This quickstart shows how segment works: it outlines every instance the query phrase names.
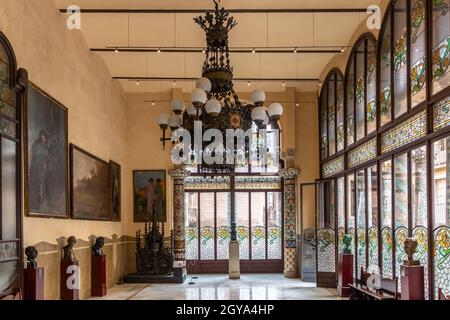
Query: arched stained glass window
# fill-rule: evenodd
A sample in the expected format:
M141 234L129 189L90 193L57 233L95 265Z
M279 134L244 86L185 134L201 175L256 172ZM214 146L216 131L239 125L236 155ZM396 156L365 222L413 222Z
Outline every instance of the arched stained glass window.
M346 84L347 126L347 145L349 146L355 142L361 140L367 135L376 131L377 117L376 82L377 84L376 71L376 42L374 38L371 34L365 34L356 43L348 61L346 75Z
M450 37L450 0L433 0L432 35L432 65L433 93L436 93L448 87L450 83Z
M324 159L337 153L344 149L344 135L345 131L344 120L344 85L342 72L334 68L329 74L323 84L320 100L320 121L321 143L320 147L321 151L321 158Z

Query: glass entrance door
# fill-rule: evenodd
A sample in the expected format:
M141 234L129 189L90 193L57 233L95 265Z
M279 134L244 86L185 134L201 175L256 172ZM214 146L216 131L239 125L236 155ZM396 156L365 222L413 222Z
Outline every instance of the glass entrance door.
M283 232L282 205L282 198L281 191L236 191L232 190L228 192L216 191L194 191L185 193L185 218L186 254L188 273L228 273L229 243L231 239L231 225L233 210L237 227L237 239L240 249L241 272L282 272L283 264L283 257L282 236Z

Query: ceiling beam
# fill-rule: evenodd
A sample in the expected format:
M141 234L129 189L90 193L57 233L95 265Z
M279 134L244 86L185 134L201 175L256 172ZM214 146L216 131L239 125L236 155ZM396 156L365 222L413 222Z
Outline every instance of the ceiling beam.
M181 77L140 77L120 76L116 76L112 78L116 80L143 81L195 81L199 78ZM320 80L316 78L234 78L233 81L239 81L246 82L250 81L259 82L314 82Z
M154 53L158 52L171 53L202 53L204 49L202 48L137 48L133 48L109 47L107 48L91 48L90 50L93 52L116 52L116 51L124 53ZM342 53L343 49L338 50L336 49L298 49L294 52L294 49L255 48L255 53L252 48L248 49L230 49L229 52L232 53L248 53L253 54L260 53L308 53L312 54L325 53Z
M236 9L226 10L232 13L265 13L263 14L272 13L358 13L367 12L367 8L326 8L322 9L318 8L312 8L310 9ZM130 9L117 9L99 8L94 9L81 9L81 13L90 14L114 14L112 13L135 14L147 13L158 14L195 13L215 12L214 10L200 9ZM66 13L67 9L61 8L59 12Z

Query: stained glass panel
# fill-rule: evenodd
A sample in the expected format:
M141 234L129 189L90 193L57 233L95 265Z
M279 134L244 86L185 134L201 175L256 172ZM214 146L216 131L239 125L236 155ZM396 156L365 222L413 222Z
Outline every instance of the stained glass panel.
M377 165L367 169L367 207L368 219L367 217L368 225L368 266L379 266L378 259L378 206L377 199L378 201L377 169Z
M2 61L0 61L0 81L2 81L7 84L11 83L10 82L10 69L8 65Z
M0 81L0 100L2 100L12 106L15 106L16 104L16 96L15 91L10 88L9 85L2 81Z
M392 171L391 173L392 164L391 160L381 163L381 192L380 190L381 198L381 221L382 253L382 273L384 277L393 277L393 246L392 223Z
M235 206L237 225L237 240L239 243L240 259L250 259L249 248L249 241L250 237L249 224L249 194L247 193L239 192L235 194Z
M0 132L1 132L9 136L14 137L16 136L16 123L13 122L3 118L0 118Z
M384 153L394 150L400 147L416 140L426 135L426 114L425 110L409 118L393 128L388 130L382 134L381 141L381 152Z
M354 143L355 125L354 109L355 107L355 88L354 81L355 83L354 62L354 56L351 56L349 60L350 62L348 69L348 72L346 78L346 90L347 116L346 114L347 120L347 146L348 146Z
M344 87L343 79L339 76L337 76L337 131L336 136L337 146L337 150L338 152L344 149L344 139L345 135L344 128Z
M338 225L337 223L338 229L338 252L342 254L343 246L343 242L342 244L343 237L345 233L345 179L342 177L337 180L337 211Z
M408 158L407 153L399 156L395 157L395 165L394 169L395 175L394 185L395 195L395 212L394 210L395 219L395 270L400 283L400 266L406 258L404 247L404 242L408 236L408 163Z
M428 225L427 202L428 198L427 187L427 170L426 161L427 151L425 146L414 150L411 153L411 200L412 222L412 235L418 242L417 253L416 251L415 259L419 260L425 269L425 292L426 298L429 298L428 287Z
M354 256L354 273L356 276L356 263L355 246L356 240L355 242L356 237L355 230L355 216L356 212L355 203L355 177L353 174L347 176L347 234L351 235L352 239L351 244L351 251Z
M392 85L391 76L392 57L391 52L391 20L390 15L386 22L386 28L384 28L384 33L381 38L381 50L380 73L380 86L381 90L380 97L381 114L380 119L380 124L383 125L391 121L391 114L392 102L391 89Z
M450 97L448 97L444 99L435 104L433 108L433 124L434 130L437 130L445 127L450 125Z
M257 192L253 192L251 195L251 259L266 259L266 231L265 212L266 204L265 197L265 193Z
M328 82L328 132L329 154L330 156L334 154L336 150L336 112L335 89L335 74L333 74L331 78Z
M321 155L322 159L325 159L328 155L328 146L327 125L328 127L327 120L327 112L328 114L327 105L327 86L324 86L324 89L322 90L321 99L320 115L321 123L321 134L320 145Z
M361 139L365 136L365 116L366 86L365 63L365 41L361 41L357 48L356 55L356 91L355 95L356 101L356 139L357 141Z
M450 294L450 136L433 143L433 170L432 174L433 204L433 229L432 233L433 237L432 248L432 252L434 259L433 267L434 271L434 296L437 300L437 291L440 287L445 294Z
M348 157L348 164L349 168L351 168L364 163L376 157L377 154L376 149L376 138L374 138L369 141L361 145L349 152Z
M364 171L359 171L356 173L357 185L356 193L357 207L357 227L356 231L357 235L357 271L362 267L366 268L366 204L365 181L365 175ZM360 272L357 272L357 278L360 278Z
M187 260L195 260L199 257L198 253L199 237L198 214L198 194L186 192L184 200L185 222L185 235L186 257Z
M367 106L366 110L367 130L368 135L376 130L376 119L377 115L376 104L377 95L376 90L376 84L377 80L376 71L376 65L377 61L376 54L376 44L369 40L368 39L367 50Z
M394 19L394 96L394 105L395 107L394 114L396 118L407 111L407 38L406 34L407 18L406 14L407 4L407 0L398 0L395 2Z
M334 230L329 228L324 228L326 229L321 229L317 232L319 248L318 257L318 272L335 272L335 262L336 264L335 255L335 234Z
M450 0L433 0L433 11L432 46L433 47L431 60L432 60L432 73L433 85L432 92L436 93L445 88L448 87L450 79L449 69L450 63L450 27L449 20Z
M341 156L327 163L322 166L322 174L324 178L337 174L343 171L345 166L344 162L344 158L345 157Z
M185 179L184 185L186 190L211 190L230 189L230 177L226 176L213 176L215 177L207 176L190 176Z
M214 214L215 208L214 193L200 193L200 205L201 203L200 212L200 256L202 260L215 260L215 241Z
M229 243L231 239L231 194L227 192L221 193L216 193L216 216L217 250L217 259L229 259Z
M16 117L16 111L15 107L12 106L1 100L0 101L0 113L10 118L15 119Z
M425 17L426 9L425 0L411 0L411 13L410 17L411 33L410 41L411 45L410 53L411 67L410 73L411 83L411 100L412 108L426 99L426 67L425 62L426 46Z
M282 259L282 196L281 192L267 192L267 210L268 232L268 259Z
M256 189L260 190L262 189L266 190L281 189L281 177L275 176L271 177L265 176L235 176L235 189L247 190Z

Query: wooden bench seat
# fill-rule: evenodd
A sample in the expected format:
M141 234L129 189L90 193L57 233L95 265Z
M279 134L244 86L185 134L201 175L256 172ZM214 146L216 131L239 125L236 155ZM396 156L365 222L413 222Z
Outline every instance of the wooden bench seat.
M393 300L397 299L398 295L398 283L397 278L392 279L386 278L381 278L380 282L380 288L374 290L367 288L367 281L372 274L365 272L363 268L361 268L361 275L360 280L357 280L357 282L349 285L352 291L351 300Z

